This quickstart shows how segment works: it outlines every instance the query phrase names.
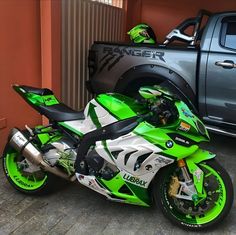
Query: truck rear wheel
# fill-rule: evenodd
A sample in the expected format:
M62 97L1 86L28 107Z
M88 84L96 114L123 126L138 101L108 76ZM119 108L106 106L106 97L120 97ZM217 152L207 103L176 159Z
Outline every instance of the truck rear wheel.
M163 87L167 89L172 93L178 96L178 98L185 102L193 113L195 114L199 113L198 112L196 108L190 100L186 97L172 84L168 81L164 81L152 79L143 78L133 82L126 87L123 91L114 91L120 93L121 93L127 96L137 99L137 100L142 99L143 99L139 94L139 88L143 86L149 86L158 85Z

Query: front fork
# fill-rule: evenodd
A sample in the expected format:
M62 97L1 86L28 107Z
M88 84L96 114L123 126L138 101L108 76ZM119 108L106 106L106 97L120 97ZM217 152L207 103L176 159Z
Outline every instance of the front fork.
M184 199L193 201L196 206L200 201L201 201L205 199L206 195L205 191L203 187L204 174L202 170L190 159L185 159L187 160L181 159L177 161L178 165L178 166L181 170L184 180L184 182L179 182L180 186L179 192L176 196L176 197ZM194 177L190 177L189 171L193 176ZM184 196L182 193L183 191L185 194Z

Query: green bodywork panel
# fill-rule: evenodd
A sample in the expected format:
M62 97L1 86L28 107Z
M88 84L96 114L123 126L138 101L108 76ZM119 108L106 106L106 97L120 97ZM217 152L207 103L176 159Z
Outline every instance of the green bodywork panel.
M152 143L163 150L162 154L163 154L171 158L175 158L177 160L184 158L194 153L198 149L198 145L196 144L187 147L179 144L175 143L175 140L171 138L168 134L172 134L176 132L175 128L168 128L170 129L159 127L155 127L147 122L142 122L135 128L134 133L144 138L148 141ZM200 136L195 136L183 132L181 135L188 138L193 140L197 143L204 141L207 141L204 137ZM167 148L166 143L168 140L172 140L174 144L172 148ZM177 134L180 134L179 130Z
M176 101L175 104L179 114L179 119L177 123L177 127L176 130L183 132L186 132L186 134L191 134L193 138L197 139L195 138L196 135L198 140L199 138L203 140L201 141L209 141L209 135L204 125L200 119L195 115L191 112L187 105L182 101ZM181 130L181 124L184 123L190 126L190 129L185 131L183 129L183 127ZM204 129L204 133L200 133L197 125L199 125L200 124Z
M37 135L38 138L42 146L43 145L48 144L52 142L56 141L62 138L62 134L58 132L55 132L51 133L49 132L53 129L50 127L39 126L35 127L36 131L38 129L40 133L38 134Z
M25 98L31 103L37 106L42 105L49 106L57 104L59 104L59 102L54 95L50 95L42 96L31 93L26 93Z
M196 163L196 164L206 160L209 160L215 157L216 155L210 152L199 148L198 150L189 156L188 156L187 160L191 160L192 162Z
M195 187L197 191L199 200L205 199L207 195L206 194L203 186L204 176L203 171L202 174L195 174L199 171L201 171L197 164L204 161L209 160L215 157L216 155L208 151L198 148L197 151L196 151L185 159L186 161L187 167L189 171L193 176L193 179Z
M200 169L199 168L197 165L199 163L204 161L209 160L215 157L216 155L210 152L199 148L199 149L189 156L186 159L187 166L189 171L193 176L194 184L198 193L198 196L201 197L206 196L204 193L203 188L203 184L204 176L202 173L199 177L201 178L198 178L195 174L196 171Z
M193 174L194 182L196 188L198 193L202 193L203 185L203 174L200 174L198 180L197 177L194 173L198 170L201 169L190 159L186 159L187 166L188 168L190 173Z
M119 120L120 120L133 117L143 113L147 112L147 110L145 106L140 104L133 99L123 95L110 93L111 94L103 94L99 95L96 97L96 101L100 103L105 109Z
M101 178L97 178L102 185L106 188L118 199L124 199L124 202L130 204L134 204L144 206L150 206L150 197L148 194L148 190L144 188L139 187L133 184L125 182L120 174L118 173L116 176L109 180L106 180ZM131 195L124 193L119 192L120 188L125 185L130 189L130 191L134 194L132 195Z

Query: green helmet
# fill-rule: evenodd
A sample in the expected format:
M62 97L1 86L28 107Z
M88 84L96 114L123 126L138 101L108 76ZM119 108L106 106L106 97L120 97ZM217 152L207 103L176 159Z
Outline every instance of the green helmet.
M130 39L135 43L144 43L155 44L156 42L156 37L154 32L151 27L144 23L140 24L139 24L132 28L127 34L130 35Z

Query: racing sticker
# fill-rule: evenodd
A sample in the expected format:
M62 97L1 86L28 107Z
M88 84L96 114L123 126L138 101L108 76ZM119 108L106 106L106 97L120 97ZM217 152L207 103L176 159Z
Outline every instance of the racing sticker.
M182 108L181 110L186 117L194 118L194 116L191 112L186 109Z
M189 131L191 126L189 124L182 122L181 121L179 128L177 129L187 132Z

